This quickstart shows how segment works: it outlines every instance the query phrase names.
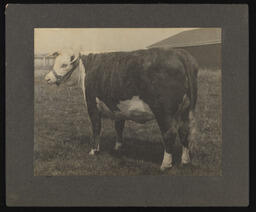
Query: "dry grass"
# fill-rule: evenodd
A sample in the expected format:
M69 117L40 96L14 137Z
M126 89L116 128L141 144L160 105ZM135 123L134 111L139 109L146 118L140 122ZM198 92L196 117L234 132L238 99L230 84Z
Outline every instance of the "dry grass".
M35 107L34 146L34 174L46 176L91 175L119 176L136 175L174 175L197 176L216 176L221 175L221 154L222 150L221 127L221 71L205 70L200 70L199 75L199 82L198 101L196 110L197 128L195 139L191 145L192 166L182 167L177 164L171 169L163 173L159 171L163 154L163 149L161 143L161 136L156 122L152 121L143 125L128 121L124 131L124 149L121 154L117 154L112 150L115 142L115 132L113 128L113 122L109 120L105 120L103 124L103 130L101 142L101 153L94 157L89 155L90 124L84 103L81 89L77 87L55 86L49 86L43 81L42 72L35 76ZM176 158L179 158L180 150L178 145Z

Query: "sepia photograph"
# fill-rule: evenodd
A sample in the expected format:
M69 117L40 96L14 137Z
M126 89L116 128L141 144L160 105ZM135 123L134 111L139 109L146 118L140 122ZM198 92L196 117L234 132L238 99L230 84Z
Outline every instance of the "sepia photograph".
M222 47L221 28L211 28L34 28L34 145L33 158L34 176L131 176L154 175L185 176L222 176L222 62L221 51Z
M248 206L250 178L249 147L249 66L249 6L244 4L77 4L7 4L5 10L5 32L6 129L5 155L6 205L11 206L40 207L184 207Z

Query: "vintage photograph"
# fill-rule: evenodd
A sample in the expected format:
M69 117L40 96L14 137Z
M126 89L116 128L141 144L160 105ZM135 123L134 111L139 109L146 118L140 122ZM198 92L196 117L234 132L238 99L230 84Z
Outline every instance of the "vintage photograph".
M221 28L34 28L34 176L131 176L154 175L185 176L222 176L222 105L221 96L222 68L221 49L222 45Z

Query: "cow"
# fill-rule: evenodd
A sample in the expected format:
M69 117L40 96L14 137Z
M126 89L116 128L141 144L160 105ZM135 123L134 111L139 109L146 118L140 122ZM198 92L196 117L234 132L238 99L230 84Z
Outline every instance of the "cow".
M51 54L56 57L52 70L45 76L45 80L50 84L55 84L59 85L68 80L75 70L79 71L84 98L92 128L92 137L90 143L91 149L89 154L94 155L100 151L101 120L105 118L109 118L113 120L116 133L116 141L114 149L118 151L122 148L123 138L123 131L126 120L130 120L140 123L144 123L151 120L156 120L162 135L162 142L164 149L164 153L162 163L160 169L165 170L173 166L173 155L175 141L178 135L182 145L181 164L190 164L189 147L189 142L194 130L193 123L195 123L194 113L197 100L197 82L198 64L195 58L189 53L182 49L174 49L152 48L126 52L91 53L86 55L69 50L61 51L57 51Z

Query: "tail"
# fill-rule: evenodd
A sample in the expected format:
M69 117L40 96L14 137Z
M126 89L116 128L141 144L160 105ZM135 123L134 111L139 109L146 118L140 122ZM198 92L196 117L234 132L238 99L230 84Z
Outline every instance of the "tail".
M195 110L195 108L197 100L197 76L199 67L197 62L196 60L190 53L183 49L180 49L177 51L181 58L185 68L185 74L187 82L187 95L189 96L190 102L190 108L191 110Z
M189 132L188 139L189 143L193 149L193 142L195 139L196 134L197 130L197 124L195 116L195 110L197 99L198 86L197 85L197 79L198 71L199 67L197 62L195 58L187 52L186 51L182 51L184 57L183 58L185 59L184 63L186 71L187 83L187 96L188 94L190 100L189 111Z
M189 113L189 132L188 139L190 146L189 150L190 149L194 148L193 147L193 144L195 140L197 129L197 124L194 112L194 110L191 110Z
M191 105L190 103L189 122L189 132L188 139L190 146L190 148L193 152L193 144L195 144L194 140L195 141L197 129L197 123L195 115L195 109L197 100L197 96L198 88L197 83L198 65L194 58L191 56L190 55L189 62L191 64L187 65L191 68L188 70L189 76L188 74L189 87L190 95L190 99Z
M194 111L195 109L196 104L197 100L197 94L198 88L197 83L198 65L194 58L191 55L188 59L188 68L187 72L188 78L188 82L189 86L188 87L190 98L191 106L190 104L190 109Z

